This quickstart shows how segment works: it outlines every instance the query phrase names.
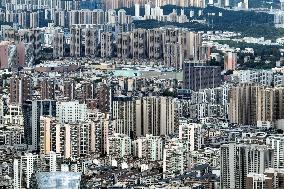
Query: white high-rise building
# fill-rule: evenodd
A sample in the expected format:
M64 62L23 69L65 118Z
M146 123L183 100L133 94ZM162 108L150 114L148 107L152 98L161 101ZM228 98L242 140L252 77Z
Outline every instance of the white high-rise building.
M37 12L33 12L31 13L30 14L30 28L37 28L39 24L39 16Z
M118 17L117 15L118 19L117 22L118 20L118 24L126 24L127 22L126 11L124 9L120 9L118 12Z
M1 125L4 121L4 102L3 98L0 98L0 123Z
M167 139L166 142L165 147L163 153L163 176L164 178L168 178L172 177L178 172L179 174L183 174L183 173L189 166L189 159L188 146L187 146L179 139L177 138Z
M50 170L48 171L52 172L56 172L57 170L57 163L56 165L57 154L56 153L51 151L49 155L48 155L45 157L49 159L49 164Z
M18 159L14 159L13 167L14 171L14 179L13 183L14 185L14 189L20 189L21 187L21 178L19 165L20 161Z
M161 137L159 136L157 136L149 135L147 133L146 137L140 137L134 141L133 142L133 150L134 156L136 156L139 158L145 158L149 160L154 161L162 160L163 154L163 141Z
M71 101L67 102L59 102L56 109L56 115L60 123L75 123L80 121L82 122L86 120L87 118L87 105L85 104L81 104L77 101Z
M280 0L280 10L283 11L284 11L284 0Z
M274 23L276 28L284 28L284 11L277 11L274 15ZM283 4L283 8L284 7L284 3L283 2L281 5Z
M107 23L110 24L115 24L116 22L116 11L112 9L111 9L107 11Z
M151 14L151 6L148 2L146 5L145 3L145 16L150 16Z
M58 154L52 151L50 151L49 154L42 156L41 157L41 171L46 172L53 172L60 171L61 167L60 163L59 165L58 162L58 158L61 158L61 154Z
M133 155L139 158L144 158L142 157L146 158L147 156L147 150L148 152L147 145L147 138L145 137L140 137L138 138L132 142L133 150Z
M179 127L179 139L185 141L189 141L190 145L190 151L198 150L201 148L202 142L202 137L201 130L202 124L192 123L182 123Z
M238 77L240 83L257 83L264 86L269 86L272 84L273 80L273 73L272 71L264 70L240 70L238 71L234 71L234 75Z
M140 4L135 4L135 17L138 18L139 18L140 14Z
M116 133L115 133L111 136L109 136L107 146L107 154L113 158L122 158L131 154L131 139L127 135Z
M229 0L225 0L225 5L223 6L228 7L230 6L230 1Z
M249 0L244 0L243 6L245 6L242 8L246 9L249 9Z
M284 135L275 135L273 136L269 136L266 141L267 145L270 145L272 148L274 153L273 162L273 168L278 168L276 169L284 168Z
M38 155L28 154L22 155L20 159L14 159L14 189L29 188L31 187L30 184L32 174L36 172L39 166L39 159Z

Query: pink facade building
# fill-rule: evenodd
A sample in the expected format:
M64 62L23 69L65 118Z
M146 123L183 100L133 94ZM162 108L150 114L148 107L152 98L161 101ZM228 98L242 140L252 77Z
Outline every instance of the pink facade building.
M17 53L17 57L16 62L17 60L17 65L21 66L25 66L26 52L25 54L26 50L26 45L22 42L21 42L17 44L16 47Z
M224 68L226 71L229 70L234 70L236 69L237 59L237 54L233 52L227 52L224 57Z
M7 41L2 41L0 44L0 69L4 69L10 67L8 66L9 52L9 48L11 44L11 42Z
M27 63L31 57L28 56L31 56L26 53L28 49L29 47L30 49L30 45L20 42L16 44L14 42L6 41L2 41L0 44L0 69L4 69L14 67L22 66L22 67L26 65L26 61Z

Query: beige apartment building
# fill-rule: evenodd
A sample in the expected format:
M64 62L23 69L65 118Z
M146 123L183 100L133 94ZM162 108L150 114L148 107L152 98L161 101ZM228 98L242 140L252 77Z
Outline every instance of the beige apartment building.
M231 123L234 123L246 125L251 125L249 124L256 125L256 121L268 121L273 122L280 119L284 119L284 88L282 87L269 88L269 87L255 85L249 84L245 84L240 86L234 87L230 90L229 95L229 119Z

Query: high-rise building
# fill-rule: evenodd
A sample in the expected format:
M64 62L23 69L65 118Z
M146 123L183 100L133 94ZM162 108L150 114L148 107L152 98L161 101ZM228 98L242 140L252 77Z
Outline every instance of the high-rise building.
M261 89L260 87L248 85L243 86L235 87L234 87L230 90L229 95L230 95L229 100L229 119L231 123L245 124L249 124L256 123L257 119L256 118L256 100L258 91Z
M155 96L151 97L144 97L141 99L136 100L136 136L142 136L140 135L146 136L146 134L153 134L154 136L167 135L173 133L178 126L177 111L177 99L169 97L160 97Z
M95 56L97 54L98 40L98 32L96 28L87 27L85 30L85 56Z
M27 21L28 21L27 17L28 19L28 14L25 12L21 12L17 14L18 19L17 20L20 26L24 27L22 28L27 28L28 24Z
M75 97L77 101L78 99L80 103L87 103L89 99L90 100L94 99L94 89L95 91L93 83L87 82L82 82L80 88L77 88L76 92L75 93Z
M159 136L155 136L146 134L146 136L144 137L139 137L135 140L133 142L133 155L138 157L139 158L144 158L151 161L157 161L162 160L163 156L163 150L164 144L163 139Z
M9 48L10 42L8 41L3 41L5 42L1 42L0 45L0 55L1 53L0 62L1 60L0 64L0 68L2 69L9 68L8 57L9 57L8 52L9 54Z
M54 80L43 78L40 82L40 86L41 92L40 90L41 98L42 100L49 99L54 99L55 97L55 87Z
M95 107L100 110L100 111L104 113L109 112L110 106L110 91L109 87L105 84L100 83L100 84L96 86L95 97Z
M32 174L38 171L39 165L39 159L38 155L34 155L29 153L20 157L20 159L14 159L13 167L14 173L14 188L20 189L23 188L30 188L31 186L31 180Z
M202 124L192 123L184 123L179 126L179 139L183 141L186 141L190 143L190 151L193 151L201 149L202 141L203 137L201 132Z
M107 138L104 133L107 132L107 120L103 118L92 121L72 123L65 124L61 124L52 119L48 117L42 117L41 121L40 146L40 153L43 155L47 155L53 152L60 155L65 158L70 158L76 160L77 158L90 156L91 154L98 155L97 152L103 153L104 143Z
M217 87L221 85L221 68L218 66L207 66L202 64L190 62L184 62L184 80L183 78L184 84L184 88L189 89L196 91L200 89L209 88L213 88Z
M138 18L140 17L140 4L135 4L135 17Z
M79 24L79 12L75 10L71 10L67 12L68 22L68 27L72 27L74 25Z
M18 104L20 105L25 101L29 99L31 99L31 93L32 81L30 77L26 76L15 76L10 78L10 104Z
M114 9L110 9L106 11L106 20L105 18L106 24L107 22L109 26L114 26L116 23L116 11Z
M92 138L91 147L91 151L94 152L94 155L105 154L106 154L107 143L108 139L109 136L112 135L113 130L112 129L111 122L109 118L109 114L97 112L96 113L94 118L91 118L91 140Z
M284 136L282 135L271 135L273 136L269 136L266 141L267 142L266 144L270 146L272 149L274 154L273 159L273 168L278 169L283 169L284 167L284 155L283 151L284 147Z
M67 26L66 19L67 18L65 18L67 14L65 10L56 10L54 14L55 14L54 22L55 26L65 27Z
M113 56L113 51L114 51L113 47L113 43L114 39L113 34L110 32L105 32L101 33L101 40L100 38L101 46L101 57L104 58L109 58Z
M39 143L40 149L40 154L42 155L46 155L50 153L50 152L54 150L53 148L53 144L56 144L56 141L53 141L54 138L52 136L52 131L56 125L56 121L54 118L50 117L42 117L44 116L40 117L40 141L39 139L40 145Z
M2 124L10 124L14 125L23 126L23 121L22 106L20 105L13 104L9 104L6 110L8 111L4 113L4 106L2 106Z
M237 54L233 52L227 52L224 57L224 69L227 70L234 70L236 69L237 59Z
M116 39L117 45L117 57L120 58L124 58L122 59L129 58L131 54L131 34L128 32L123 32L118 34L117 35L117 41Z
M134 29L130 32L123 32L123 28L118 34L116 38L117 56L120 58L128 58L139 59L141 58L158 59L164 58L164 66L169 67L173 67L177 69L182 69L184 59L207 60L210 53L210 48L207 46L202 46L202 42L201 33L192 32L188 30L180 29L167 28L164 30L160 28L150 30L140 29ZM110 55L113 55L113 49L110 44L115 44L113 38L113 34L110 32L103 32L100 39L101 45L101 57L110 57ZM122 14L123 10L119 13Z
M268 121L273 122L280 119L284 118L283 111L284 104L283 100L283 92L284 88L281 87L277 88L269 88L262 86L247 84L235 87L230 90L229 95L229 119L231 123L244 124L244 125L249 124L256 124L257 121Z
M75 123L80 121L83 122L87 119L87 105L85 104L81 104L77 101L70 101L66 102L58 102L56 109L56 116L58 119L59 123Z
M273 83L275 87L283 87L284 85L284 77L283 73L274 73L273 76Z
M266 70L237 70L239 71L234 71L234 76L235 74L238 78L239 80L239 83L250 83L259 84L263 86L272 86L273 78L274 73L272 71Z
M131 139L127 135L116 133L114 133L114 134L108 137L107 148L107 155L108 155L113 158L122 158L127 156L131 154Z
M147 52L146 44L147 40L146 31L145 29L134 29L132 32L131 40L132 54L132 58L137 59L142 59L146 58L146 50Z
M271 189L275 188L273 186L273 181L272 177L269 177L263 174L249 173L246 178L246 180L245 189L258 188L262 188Z
M80 57L81 55L81 51L82 45L81 47L82 39L82 32L81 28L77 27L72 27L70 32L71 36L70 43L70 56L76 57Z
M23 109L24 123L24 129L26 144L28 145L29 149L33 151L37 151L40 150L40 116L50 116L55 117L56 115L56 101L52 100L35 100L31 101L29 100L24 102L22 109Z
M148 3L144 5L145 9L145 15L146 17L151 15L151 7L150 3Z
M284 169L279 169L269 168L265 170L264 174L267 178L268 177L272 178L272 186L270 185L268 185L272 188L283 188L284 186L284 182L282 182L284 178Z
M132 97L123 96L119 96L117 97L113 97L112 100L112 117L114 125L114 130L116 133L125 134L130 137L133 138L136 133L135 134L136 128L135 129L136 121L135 102L136 101L132 99Z
M92 19L92 24L100 26L100 25L104 25L105 23L105 18L104 11L101 9L97 9L93 11L92 11L91 15Z
M72 80L64 80L62 86L63 84L63 95L66 99L70 101L75 99L75 81L71 79Z
M60 171L62 161L61 156L61 154L56 154L55 152L51 151L49 153L40 156L40 170L43 172L55 172Z
M164 63L165 67L169 67L174 68L177 70L183 69L182 68L184 60L183 45L180 43L175 43L169 42L171 43L165 43L163 48L164 50Z
M165 45L169 43L172 44L176 44L178 42L178 38L180 31L179 29L173 28L166 28L164 32L163 33L163 45Z
M246 178L249 173L263 174L266 168L270 167L272 164L273 153L271 149L265 145L253 144L245 144L233 142L229 142L229 144L225 144L221 146L221 155L220 159L221 163L221 189L236 188L245 188L246 182L247 182Z
M37 12L34 12L30 13L30 26L29 24L30 28L37 28L39 25L39 13Z
M65 52L64 43L65 43L64 40L64 33L61 31L55 30L54 34L53 35L53 58L60 58L64 57Z
M244 9L249 9L249 0L244 0L243 4L244 8L243 6ZM281 6L281 8L282 8L282 7Z
M163 177L166 178L170 178L174 176L174 174L182 174L190 168L190 162L189 160L188 145L185 144L187 143L183 143L182 140L175 138L171 138L173 139L167 139L165 145L165 147L163 151Z
M77 24L82 24L86 25L87 24L91 24L91 10L83 9L82 10L78 10L79 16L79 23Z
M24 129L21 127L17 127L13 126L12 128L8 128L5 130L1 130L0 133L0 145L7 146L11 146L25 144L24 137Z
M147 57L150 59L158 59L162 58L163 54L163 46L162 35L162 31L160 29L154 28L156 29L151 29L146 31L147 33Z
M42 38L43 33L40 29L36 28L31 28L33 29L18 30L16 33L16 35L12 35L12 39L10 40L17 42L17 43L22 42L29 43L31 44L33 48L31 49L33 50L32 52L35 59L38 60L41 58Z
M124 9L120 9L118 12L118 24L126 24L127 19L126 16L126 11Z
M76 143L78 150L78 157L86 157L90 155L92 151L91 150L91 145L93 142L91 137L91 133L92 129L91 128L92 126L90 122L83 122L85 123L80 123L79 125L77 139L78 137L78 142Z
M0 67L1 69L5 69L9 68L16 69L16 68L25 66L27 62L29 62L31 58L33 58L34 57L30 56L29 52L31 49L31 48L30 44L24 44L23 42L17 43L12 42L8 41L2 41L0 44Z
M225 7L229 7L230 5L230 0L225 0L224 3L225 1L224 6Z
M284 28L284 11L277 11L276 13L275 11L274 18L274 23L276 28ZM282 4L284 8L284 3L282 3Z

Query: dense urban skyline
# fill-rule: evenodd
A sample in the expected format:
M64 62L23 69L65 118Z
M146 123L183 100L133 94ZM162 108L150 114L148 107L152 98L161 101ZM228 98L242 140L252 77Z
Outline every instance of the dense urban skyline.
M262 1L250 0L85 0L0 0L0 188L30 189L127 188L135 189L166 188L205 189L270 189L284 188L284 0Z

